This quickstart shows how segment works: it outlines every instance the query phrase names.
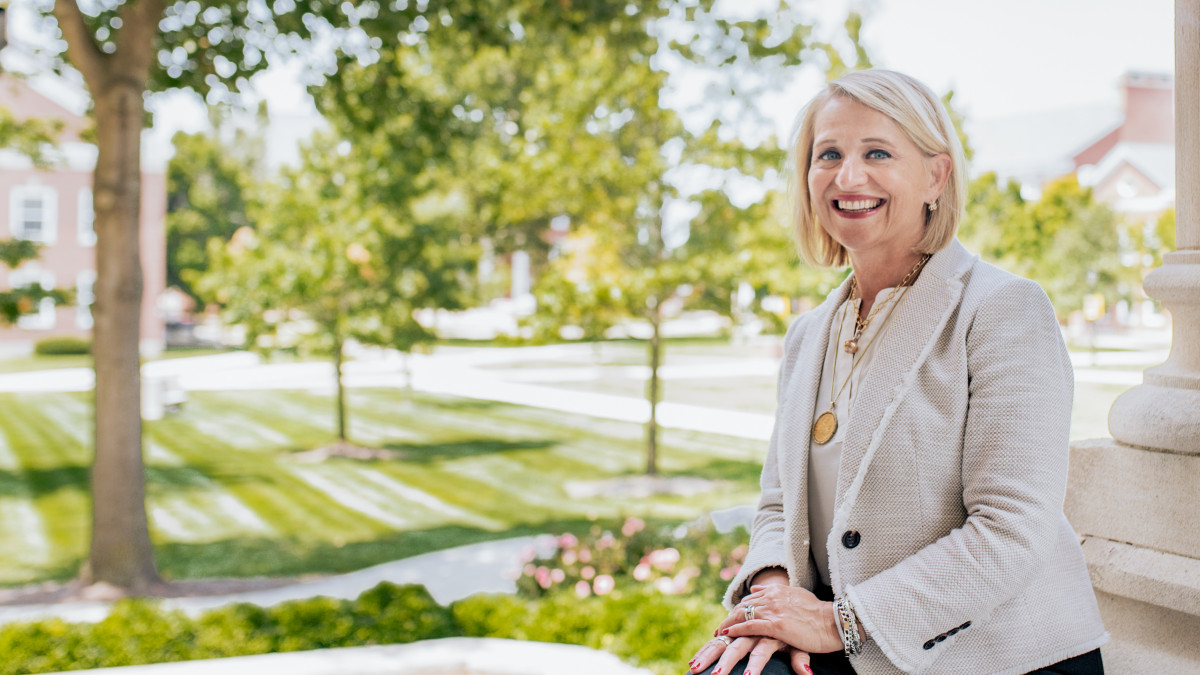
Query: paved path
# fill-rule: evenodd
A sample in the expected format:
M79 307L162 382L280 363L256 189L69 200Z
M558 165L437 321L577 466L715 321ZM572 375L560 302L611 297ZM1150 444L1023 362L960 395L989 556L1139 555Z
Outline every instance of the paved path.
M613 373L614 369L588 366L541 368L497 368L507 363L525 361L558 361L567 364L593 361L591 345L556 345L540 347L443 349L434 355L412 355L407 368L399 355L367 352L363 358L346 363L345 385L352 387L405 387L410 376L414 390L537 407L642 424L649 418L649 405L644 399L548 386L543 383L594 380ZM331 364L320 362L263 364L254 353L233 353L152 362L143 367L147 383L169 379L186 391L289 389L332 389L334 381ZM769 440L773 415L662 401L658 409L659 423L664 427L728 435L757 440ZM1077 382L1132 386L1142 382L1142 368L1164 362L1169 352L1164 348L1127 352L1071 353ZM776 375L777 360L760 358L712 358L700 363L666 366L659 371L665 380ZM0 375L0 392L90 391L94 383L91 369L75 368ZM615 367L617 374L633 379L648 378L648 369L641 366Z
M522 537L482 543L439 551L379 565L354 572L278 588L220 596L163 599L160 604L167 609L175 609L194 615L207 610L235 603L249 603L266 607L293 600L322 596L351 600L382 582L424 585L439 604L445 605L478 592L512 593L516 591L515 581L520 571L523 558L530 551L546 556L553 550L554 538L548 535L537 537ZM95 622L107 616L111 608L110 602L78 602L70 603L0 606L0 624L57 617L71 622Z
M602 675L651 675L650 671L625 664L613 655L579 646L487 638L447 638L409 644L347 648L250 656L211 660L112 668L99 671L106 675L260 675L435 675Z

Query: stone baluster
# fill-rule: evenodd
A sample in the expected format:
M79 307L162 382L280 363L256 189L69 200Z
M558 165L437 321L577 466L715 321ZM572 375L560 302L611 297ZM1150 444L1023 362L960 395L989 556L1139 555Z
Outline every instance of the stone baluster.
M1177 250L1164 256L1164 264L1145 278L1144 291L1170 311L1173 323L1171 354L1165 364L1146 370L1143 383L1120 396L1109 411L1109 428L1114 438L1072 443L1066 514L1083 540L1083 547L1105 623L1113 638L1103 651L1109 674L1200 672L1200 529L1195 522L1200 509L1200 0L1176 0L1175 50L1176 200Z

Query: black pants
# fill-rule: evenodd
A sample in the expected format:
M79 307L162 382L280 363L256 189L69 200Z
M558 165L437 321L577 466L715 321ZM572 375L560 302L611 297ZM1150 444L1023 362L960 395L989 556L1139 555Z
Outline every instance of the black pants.
M1027 675L1103 675L1104 669L1099 649L1092 651L1031 672ZM827 654L811 654L811 665L814 675L856 675L848 659L841 651ZM762 670L762 675L797 675L791 668L787 657L777 652ZM730 671L730 675L741 675L748 666L748 657L740 662ZM714 664L699 675L711 675Z
M1031 672L1026 675L1104 675L1104 670L1100 651L1098 649ZM842 651L823 654L812 654L810 664L814 675L855 675L855 671ZM777 652L763 669L762 675L797 675L790 667L789 659ZM832 590L825 586L818 585L814 592L818 599L825 601L833 601ZM721 675L742 675L748 664L748 656L727 673ZM699 675L711 675L714 664Z

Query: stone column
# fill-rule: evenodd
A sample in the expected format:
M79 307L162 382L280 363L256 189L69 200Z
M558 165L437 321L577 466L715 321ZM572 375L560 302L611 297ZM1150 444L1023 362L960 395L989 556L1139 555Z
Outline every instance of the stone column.
M1200 531L1195 519L1200 512L1200 0L1176 0L1175 35L1176 61L1175 85L1177 250L1164 256L1164 265L1150 273L1143 284L1146 292L1172 313L1172 350L1165 364L1146 370L1143 383L1118 398L1109 413L1109 428L1114 438L1073 443L1065 512L1079 534L1105 622L1114 639L1103 650L1109 673L1200 673Z

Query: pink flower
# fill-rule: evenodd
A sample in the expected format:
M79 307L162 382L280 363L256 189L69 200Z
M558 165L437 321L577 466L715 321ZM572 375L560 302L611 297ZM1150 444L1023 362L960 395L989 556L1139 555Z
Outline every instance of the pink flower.
M636 566L633 572L633 577L639 581L646 581L651 575L651 568L648 563L642 562Z
M536 567L531 563L524 565L523 574L530 577L534 576L536 571Z
M575 563L577 559L577 553L572 549L568 549L563 551L561 558L564 565L571 565Z
M589 563L592 561L593 557L591 550L585 547L586 548L581 548L578 552L578 557L579 561L585 563Z
M534 546L530 545L523 549L520 557L521 561L526 562L534 560L537 556L537 551Z
M680 556L678 549L671 548L656 550L649 554L648 561L652 566L663 571L670 571L679 560Z
M660 593L667 594L674 594L678 592L675 582L670 577L661 577L655 581L655 587Z
M740 545L734 549L731 553L731 558L736 561L740 561L744 560L748 552L748 545Z
M709 564L714 566L720 564L721 560L721 556L719 552L715 550L711 550L709 554L707 559Z
M582 599L588 597L591 593L591 589L589 583L581 580L576 583L575 588L576 596Z
M730 581L736 575L732 568L727 567L720 570L720 575L721 579L725 581Z
M572 533L567 533L559 536L558 543L559 547L565 549L573 547L578 544L578 539Z
M580 572L581 577L586 580L590 580L594 577L596 573L594 567L589 565L582 568Z
M537 583L544 589L548 589L551 585L550 571L544 565L536 569L535 576Z
M621 531L624 536L629 537L645 528L645 523L641 519L630 516L624 523Z
M561 583L565 578L565 573L562 569L556 568L550 572L550 578L553 583Z
M615 585L613 577L607 574L603 574L596 577L592 584L593 592L597 595L607 595L614 589Z
M603 550L610 547L615 543L615 539L610 532L606 532L596 541L596 548Z

